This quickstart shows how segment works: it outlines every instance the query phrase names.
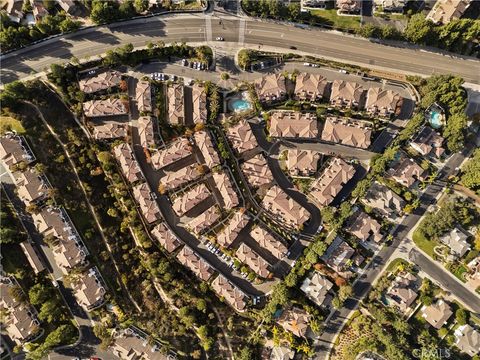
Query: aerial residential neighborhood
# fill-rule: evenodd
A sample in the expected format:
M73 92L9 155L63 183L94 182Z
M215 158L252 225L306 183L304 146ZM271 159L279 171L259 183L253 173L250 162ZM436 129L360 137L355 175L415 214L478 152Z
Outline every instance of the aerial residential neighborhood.
M158 1L2 0L1 8L0 143L0 360L171 360L175 359L250 360L349 360L480 359L480 0L291 0Z

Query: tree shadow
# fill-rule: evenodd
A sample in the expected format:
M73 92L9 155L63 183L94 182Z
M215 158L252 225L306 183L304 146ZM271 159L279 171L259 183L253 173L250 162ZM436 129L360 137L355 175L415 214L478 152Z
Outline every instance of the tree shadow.
M114 45L122 43L115 35L109 33L105 33L97 30L89 32L81 32L72 36L67 40L74 41L90 41L103 44Z

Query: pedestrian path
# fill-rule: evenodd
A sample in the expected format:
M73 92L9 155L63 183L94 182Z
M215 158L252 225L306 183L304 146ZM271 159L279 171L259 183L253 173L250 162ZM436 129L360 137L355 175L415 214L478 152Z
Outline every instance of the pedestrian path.
M207 42L211 42L212 40L212 31L211 16L209 15L205 17L206 25L206 40Z
M246 22L244 18L240 19L239 28L239 38L238 43L239 45L243 45L244 44L245 32L246 26Z

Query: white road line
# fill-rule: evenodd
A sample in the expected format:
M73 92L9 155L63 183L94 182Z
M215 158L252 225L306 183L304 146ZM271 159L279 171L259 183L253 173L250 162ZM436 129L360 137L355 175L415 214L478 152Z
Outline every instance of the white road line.
M211 16L206 16L205 21L206 19L206 41L208 42L212 41L212 31L211 20Z
M246 27L246 23L245 19L242 18L240 21L239 28L239 38L238 42L241 46L242 45L244 44L245 32Z

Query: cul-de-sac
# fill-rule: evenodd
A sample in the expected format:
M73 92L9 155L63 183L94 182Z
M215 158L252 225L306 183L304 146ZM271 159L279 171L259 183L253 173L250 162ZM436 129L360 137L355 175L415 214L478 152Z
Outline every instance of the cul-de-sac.
M310 360L480 360L480 0L0 0L0 360Z

